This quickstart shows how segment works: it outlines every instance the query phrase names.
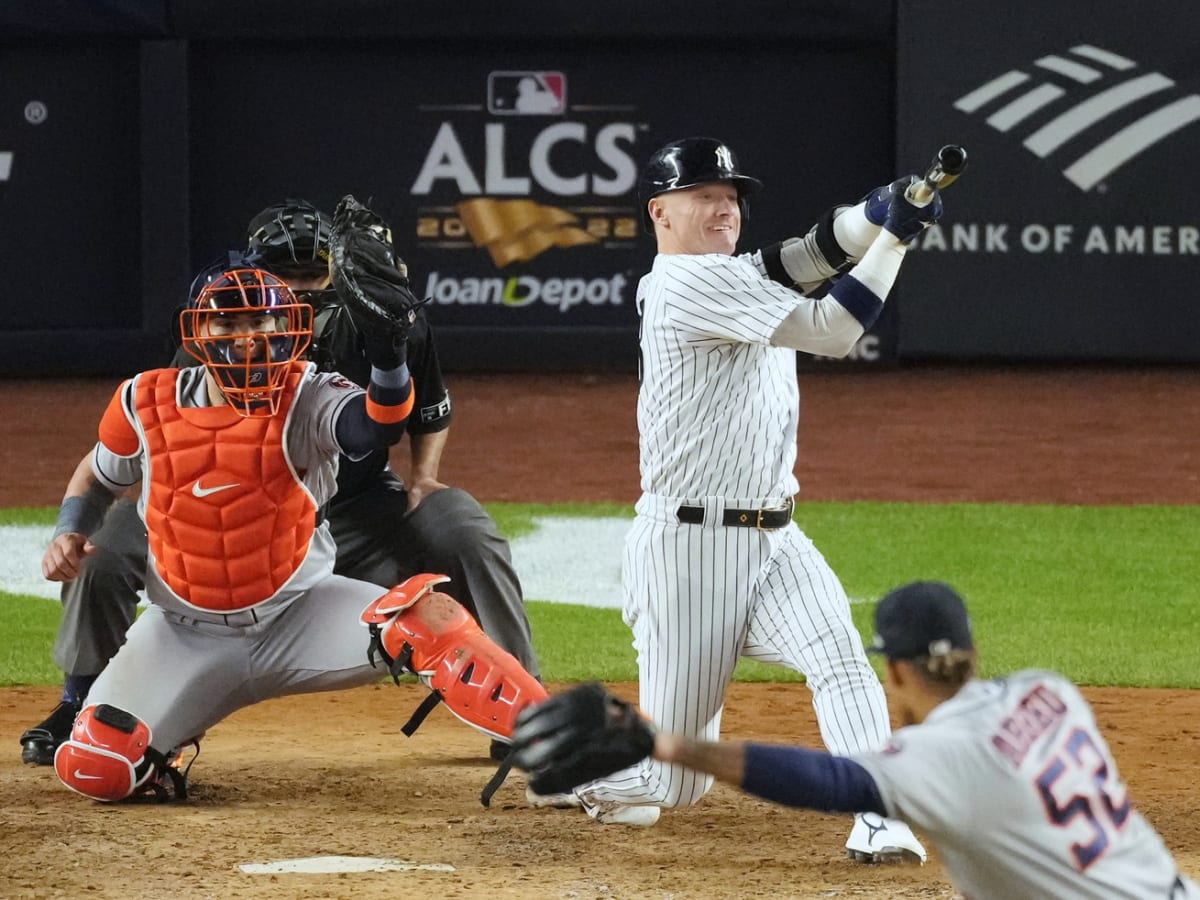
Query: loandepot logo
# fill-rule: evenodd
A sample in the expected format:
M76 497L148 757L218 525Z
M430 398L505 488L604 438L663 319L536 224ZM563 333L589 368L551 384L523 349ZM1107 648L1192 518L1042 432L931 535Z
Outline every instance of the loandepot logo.
M13 160L13 152L0 152L0 181L8 181L10 176Z
M501 305L511 307L525 307L539 302L555 307L561 312L566 312L573 307L585 304L594 306L623 305L628 279L622 273L594 278L540 278L528 275L509 278L450 277L433 270L429 275L424 294L435 303L443 305Z
M1200 95L1172 96L1175 81L1160 72L1141 73L1136 62L1098 47L1081 44L1070 49L1067 55L1050 55L1034 61L1029 72L1013 69L991 80L958 99L953 106L964 113L986 115L986 123L999 132L1023 134L1023 145L1041 159L1051 157L1076 138L1088 141L1083 154L1063 159L1063 175L1084 191L1088 191L1144 151L1200 118ZM1130 123L1113 131L1105 120L1132 105L1155 106ZM1049 121L1028 132L1025 124L1035 113L1055 112ZM1065 87L1048 78L1047 72L1067 81Z

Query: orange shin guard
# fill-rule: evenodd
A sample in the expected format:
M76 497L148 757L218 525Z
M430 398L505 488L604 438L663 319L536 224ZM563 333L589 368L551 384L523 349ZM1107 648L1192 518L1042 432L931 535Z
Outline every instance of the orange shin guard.
M386 661L394 678L403 672L413 672L438 695L458 718L494 738L509 739L512 734L517 716L525 706L545 700L549 693L518 661L488 637L466 609L449 595L434 590L435 586L449 580L445 575L421 574L408 579L368 606L361 617L372 631L371 661L377 651Z

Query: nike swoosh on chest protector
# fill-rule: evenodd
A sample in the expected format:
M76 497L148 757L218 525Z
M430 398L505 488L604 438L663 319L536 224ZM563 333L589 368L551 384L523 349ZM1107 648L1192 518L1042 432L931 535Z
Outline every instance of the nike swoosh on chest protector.
M219 492L233 488L238 487L239 483L220 485L207 488L201 488L199 479L193 484L191 494L199 499Z

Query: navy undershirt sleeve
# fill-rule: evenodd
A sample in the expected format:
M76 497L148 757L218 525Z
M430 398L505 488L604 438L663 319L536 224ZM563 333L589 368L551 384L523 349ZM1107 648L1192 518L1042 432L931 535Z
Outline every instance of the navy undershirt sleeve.
M873 812L886 816L883 802L874 780L864 767L853 760L799 747L751 744L746 745L743 789L759 797L786 805L830 812Z
M413 393L413 383L403 363L398 369L382 372L372 367L366 394L359 394L349 399L341 408L335 423L335 435L343 453L352 459L360 459L373 450L389 447L403 439L407 424L407 417L391 422L382 422L372 418L367 409L367 399L382 407L402 407Z

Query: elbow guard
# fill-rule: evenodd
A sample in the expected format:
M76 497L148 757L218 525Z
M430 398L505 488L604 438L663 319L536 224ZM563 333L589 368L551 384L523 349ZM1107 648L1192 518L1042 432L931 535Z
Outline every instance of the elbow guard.
M772 280L807 293L825 281L846 270L853 262L839 244L835 236L834 223L839 211L846 208L838 206L830 210L801 238L790 238L780 243L772 244L762 250L763 265Z

